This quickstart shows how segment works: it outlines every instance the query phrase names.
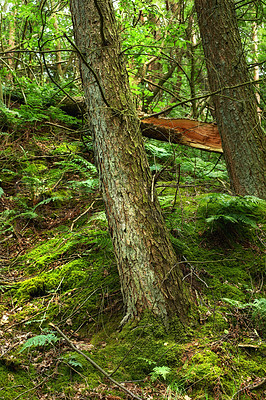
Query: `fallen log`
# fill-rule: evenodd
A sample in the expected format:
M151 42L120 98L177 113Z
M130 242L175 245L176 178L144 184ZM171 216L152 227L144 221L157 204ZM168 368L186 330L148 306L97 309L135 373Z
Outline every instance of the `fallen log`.
M207 151L223 153L221 141L221 138L218 131L217 125L213 123L205 123L194 120L186 119L175 119L157 118L151 117L153 118L146 118L141 120L141 126L142 134L146 137L153 138L158 140L170 142L172 143L185 145Z
M211 152L223 153L220 135L216 124L212 123L205 123L190 119L173 119L149 117L141 120L141 128L143 136L159 140L188 146ZM85 112L86 108L84 98L82 97L75 97L72 102L66 97L58 106L67 113L76 117L81 111ZM141 115L140 118L144 118Z
M177 144L185 145L207 151L221 153L223 152L222 148L221 139L218 130L217 125L213 123L205 123L189 119L171 119L150 117L152 118L146 118L141 120L141 126L142 134L146 137L152 138ZM85 102L83 97L75 97L72 102L66 97L58 106L67 113L74 116L79 115L81 111L85 112L86 107Z

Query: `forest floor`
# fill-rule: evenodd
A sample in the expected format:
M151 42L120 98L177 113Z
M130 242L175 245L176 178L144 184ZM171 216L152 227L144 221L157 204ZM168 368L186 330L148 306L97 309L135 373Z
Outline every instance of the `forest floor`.
M253 197L231 197L224 162L215 154L146 139L145 144L152 172L158 174L157 189L159 198L184 277L195 303L188 327L173 319L167 331L160 321L149 314L120 328L123 312L123 305L118 275L94 164L91 139L78 120L50 107L41 117L31 116L25 121L16 122L14 115L2 117L0 167L0 300L0 399L9 400L103 399L114 400L130 398L115 382L119 383L137 398L153 400L166 399L263 400L266 394L266 351L265 246L266 203ZM108 378L91 364L88 357L104 370Z

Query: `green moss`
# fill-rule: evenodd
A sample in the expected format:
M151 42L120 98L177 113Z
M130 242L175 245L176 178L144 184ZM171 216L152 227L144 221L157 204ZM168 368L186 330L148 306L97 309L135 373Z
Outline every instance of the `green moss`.
M167 367L171 371L164 383L173 388L173 397L186 394L192 399L231 399L244 381L265 375L263 368L264 346L260 345L257 350L237 348L239 341L244 342L245 337L256 328L260 336L262 331L257 326L258 317L263 324L262 317L247 315L243 315L246 329L236 326L238 320L233 308L220 301L224 297L247 303L258 288L262 297L261 278L265 268L261 243L264 215L256 216L261 225L259 230L251 229L245 237L237 237L233 243L223 242L218 235L206 234L206 222L198 210L199 201L202 196L200 188L180 188L173 208L176 188L166 188L159 197L176 252L182 257L185 278L197 305L192 311L193 326L183 326L176 317L169 323L168 331L159 319L146 312L140 320L133 321L119 330L119 324L123 316L123 309L119 278L104 213L102 203L75 223L72 232L71 227L76 215L64 225L59 221L58 228L48 229L51 219L66 214L68 210L77 209L81 215L95 199L92 192L86 200L80 201L82 192L79 182L96 176L93 167L74 155L82 147L78 141L68 144L69 138L60 138L54 144L45 132L35 138L25 150L29 155L39 155L44 148L46 154L69 154L69 157L56 157L51 164L45 161L28 162L23 158L16 171L8 171L8 178L21 177L26 166L28 178L24 180L23 190L14 199L17 210L32 206L29 193L41 194L38 201L45 200L35 211L43 217L36 222L31 221L23 233L23 240L35 241L36 245L11 263L10 272L23 274L23 279L3 295L4 306L2 310L17 329L14 334L20 341L20 332L32 331L38 334L52 320L78 345L82 339L91 342L95 347L86 353L109 373L119 367L114 376L118 381L143 380L149 385L149 379L154 367ZM43 378L35 375L31 368L25 371L31 361L40 366L48 365L47 376L57 366L57 373L39 390L38 397L60 395L70 398L80 396L87 383L89 388L94 388L104 381L102 376L80 355L57 343L49 356L36 350L22 353L20 360L7 355L0 366L0 388L7 386L3 395L4 400L10 400L31 387ZM191 163L185 166L187 173L180 178L184 181L191 179ZM35 392L29 392L23 398L35 399ZM8 332L5 341L10 342L14 333ZM26 155L21 152L16 152L16 160ZM15 154L14 149L10 147L8 155ZM36 242L36 229L41 241ZM108 396L112 393L108 387ZM56 197L53 202L48 199ZM34 142L41 141L42 145Z
M242 375L245 378L249 376L258 376L262 377L265 376L266 372L266 367L264 361L264 357L260 355L261 356L257 355L252 360L251 357L247 357L247 355L245 351L241 351L237 356L233 358L233 363L235 367Z
M17 291L17 293L18 299L23 298L29 299L30 298L46 295L45 294L48 286L44 276L37 277L26 280L21 283Z
M64 257L66 255L67 257L76 252L79 254L79 249L82 248L84 254L84 248L88 249L86 250L88 255L90 250L95 245L100 245L108 251L105 251L106 257L110 254L110 243L111 243L109 233L98 229L94 230L86 227L77 232L70 232L68 227L63 226L61 229L54 232L55 237L49 238L42 242L17 260L17 264L25 268L26 263L28 273L38 272L43 269L47 269L57 260ZM94 255L97 261L97 254ZM103 255L100 252L100 257ZM106 249L107 245L109 248Z
M2 360L0 363L0 378L1 398L5 400L14 400L18 395L21 400L28 400L29 398L32 400L37 400L39 396L35 395L35 390L29 392L28 390L35 387L34 381L35 375L32 368L28 370L24 370L21 368L17 369L10 365L4 365Z

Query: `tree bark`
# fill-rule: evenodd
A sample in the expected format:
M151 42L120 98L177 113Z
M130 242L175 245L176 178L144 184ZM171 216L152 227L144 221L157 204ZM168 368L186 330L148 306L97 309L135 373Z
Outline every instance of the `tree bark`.
M256 106L256 102L253 88L251 84L243 84L250 81L246 62L241 42L233 0L195 0L195 2L202 41L207 66L210 88L212 92L223 89L221 93L213 97L218 128L222 139L223 150L232 187L236 194L245 195L254 195L266 199L266 160L265 156L266 152L265 134L259 122Z
M94 149L109 226L120 276L122 292L125 306L125 315L124 322L133 317L139 316L144 310L149 310L166 321L169 315L176 314L185 321L188 308L188 302L181 278L181 272L178 268L176 255L173 250L153 185L152 179L141 136L140 125L129 88L128 77L122 58L113 7L110 0L70 0L74 29L75 39L81 61L81 72L94 144Z

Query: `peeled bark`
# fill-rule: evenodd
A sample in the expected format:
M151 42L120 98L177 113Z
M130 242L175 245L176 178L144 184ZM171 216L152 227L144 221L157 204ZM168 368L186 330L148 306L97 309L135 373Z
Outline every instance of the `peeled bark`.
M140 125L129 88L128 77L122 58L113 7L110 0L70 0L75 38L81 61L81 72L90 121L90 127L94 142L94 149L109 226L117 261L125 307L125 320L139 315L145 310L149 310L166 321L169 315L176 314L182 319L186 319L188 304L176 256L173 250L153 185L152 179L143 144Z
M213 97L218 128L221 136L223 149L232 188L238 195L254 195L266 199L266 157L266 147L265 134L259 122L254 91L250 79L238 29L233 0L195 0L195 2L208 73L209 84L212 92L219 90L222 91Z

